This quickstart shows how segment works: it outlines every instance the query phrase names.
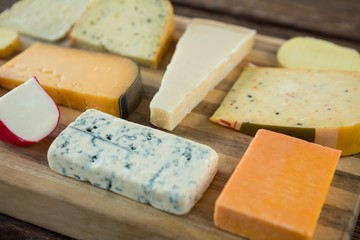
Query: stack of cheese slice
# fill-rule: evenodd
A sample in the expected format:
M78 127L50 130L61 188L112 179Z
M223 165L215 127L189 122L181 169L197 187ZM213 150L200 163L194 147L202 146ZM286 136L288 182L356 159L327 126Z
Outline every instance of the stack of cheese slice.
M190 22L178 43L175 52L162 80L160 88L150 103L151 115L151 123L155 126L169 130L173 130L181 121L196 105L200 103L210 90L214 88L251 50L254 42L256 32L254 30L213 21L200 19L195 19Z
M33 76L37 76L40 83L53 99L57 103L72 108L83 111L89 108L96 108L116 116L120 116L126 118L128 114L136 108L141 99L141 89L142 87L139 67L131 60L117 56L49 45L39 43L34 45L4 64L0 68L0 86L9 89L14 88Z
M246 68L211 119L213 121L251 135L254 135L259 128L265 128L291 135L327 146L343 150L343 156L360 152L360 113L359 109L360 103L360 72L320 70L303 70L272 68Z
M81 115L62 132L54 141L48 150L48 159L50 167L60 174L84 181L89 181L95 186L104 188L143 203L147 203L156 208L175 214L186 214L201 197L216 174L218 157L216 152L210 147L157 130L114 117L96 110L90 109Z
M84 11L88 3L88 0L63 0L59 1L29 0L23 0L14 4L11 8L4 11L0 16L0 26L5 26L13 28L24 34L34 37L50 41L55 41L64 38L74 23L81 15Z
M174 30L174 22L173 9L169 0L142 0L138 1L130 0L109 0L105 1L101 0L94 0L82 17L76 24L71 34L71 44L82 48L91 49L113 53L132 58L138 63L153 67L157 67L163 54L165 53L172 38Z

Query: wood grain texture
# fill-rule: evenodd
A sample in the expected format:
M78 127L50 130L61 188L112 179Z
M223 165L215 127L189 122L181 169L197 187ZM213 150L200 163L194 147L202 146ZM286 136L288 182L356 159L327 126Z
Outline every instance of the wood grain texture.
M210 122L209 118L218 106L246 64L251 63L264 66L276 66L275 52L283 40L258 34L254 49L247 58L214 89L206 97L181 123L172 133L212 146L219 154L219 170L214 180L204 196L188 215L182 216L171 215L105 190L97 188L89 184L64 177L52 171L48 166L46 155L48 147L56 136L81 113L61 106L61 121L54 133L36 145L24 148L20 148L4 143L0 143L0 200L0 212L2 213L74 238L89 239L242 239L218 229L213 224L213 211L215 201L251 141L252 137ZM360 180L360 154L349 157L343 157L340 161L318 223L314 239L338 240L351 238L359 210ZM176 43L175 41L158 70L142 68L144 91L141 104L128 120L149 126L149 103L159 86L164 70L172 55ZM176 39L179 38L189 19L176 17L177 28ZM28 46L32 41L23 37L24 47ZM7 91L0 88L0 96Z
M360 1L356 0L345 0L341 1L331 0L319 0L315 1L309 0L296 1L280 0L263 1L261 0L224 0L220 1L204 0L171 0L175 7L175 14L191 17L202 17L211 18L231 23L238 24L256 29L263 34L279 37L287 39L292 37L301 35L312 36L328 40L360 50Z
M19 240L31 239L52 240L69 240L73 239L44 229L35 225L1 214L0 215L0 240L10 240L14 239Z

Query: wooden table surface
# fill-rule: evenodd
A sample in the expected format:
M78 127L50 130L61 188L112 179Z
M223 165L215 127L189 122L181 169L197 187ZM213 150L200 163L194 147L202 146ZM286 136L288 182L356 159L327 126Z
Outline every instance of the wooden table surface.
M200 17L209 18L240 25L256 29L259 33L276 37L287 39L291 37L300 35L313 36L329 40L342 45L352 47L360 51L360 0L319 0L315 1L309 0L298 1L278 0L261 1L259 0L224 0L220 1L202 0L172 0L176 14L191 17ZM67 237L2 214L0 214L0 239L70 239ZM15 0L0 0L0 12L11 5ZM358 220L352 239L356 240L360 240L360 221Z

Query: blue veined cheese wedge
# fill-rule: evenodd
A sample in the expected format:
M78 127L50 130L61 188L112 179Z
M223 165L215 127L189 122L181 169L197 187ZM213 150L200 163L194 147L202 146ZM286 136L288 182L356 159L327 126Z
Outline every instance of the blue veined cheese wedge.
M186 214L202 196L210 184L217 170L218 155L212 148L177 136L111 116L94 109L90 109L83 113L56 138L50 147L48 153L48 160L50 168L63 175L84 181L89 181L94 185L117 193L142 203L146 203L161 210L175 214Z

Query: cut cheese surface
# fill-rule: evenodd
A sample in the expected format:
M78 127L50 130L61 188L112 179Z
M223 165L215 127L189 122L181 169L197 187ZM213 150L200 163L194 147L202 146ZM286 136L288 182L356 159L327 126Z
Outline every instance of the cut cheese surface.
M354 49L341 46L335 44L324 40L308 37L294 37L283 44L279 49L277 53L277 59L280 65L291 68L321 69L345 70L354 71L360 71L360 53Z
M203 19L193 19L187 27L184 33L177 44L175 52L166 70L162 80L160 88L150 103L151 117L151 123L155 126L169 130L173 130L181 121L195 106L199 104L206 95L212 89L238 64L244 59L251 50L254 42L256 31L241 27Z
M16 3L10 8L0 14L0 26L5 26L13 28L24 34L34 37L50 41L55 41L64 37L74 23L81 15L85 9L88 3L88 0L64 0L58 1L36 0L23 0Z
M93 109L89 109L68 126L54 141L48 150L48 159L50 168L63 175L84 181L89 181L94 185L120 194L134 200L174 214L186 214L202 196L216 174L218 157L216 152L207 146L154 129L120 119Z
M115 0L94 0L83 16L77 23L71 33L71 44L78 47L103 51L122 55L131 58L139 63L156 68L157 67L171 40L174 30L174 17L172 5L169 0L125 0L121 1Z
M291 135L324 145L342 150L344 155L360 152L360 114L358 110L360 103L360 72L347 71L313 70L304 70L273 68L246 68L227 95L221 105L213 115L210 120L254 136L257 129L265 128Z
M141 98L141 84L139 68L134 62L122 57L67 48L43 44L35 44L0 67L0 86L9 89L15 88L33 75L37 77L44 88L54 100L58 104L83 111L89 108L95 108L116 116L127 117L128 114L135 109Z
M243 157L224 188L216 202L214 220L216 226L241 236L256 240L311 240L315 227L330 186L340 155L340 151L322 146L299 139L266 130L259 130Z
M19 34L15 30L11 29L8 28L0 27L0 58L5 57L11 54L17 50L20 46Z
M21 146L26 146L38 142L50 134L56 127L60 118L60 113L58 108L51 98L44 90L35 78L31 78L18 87L0 97L0 139ZM3 123L4 128L1 127Z

